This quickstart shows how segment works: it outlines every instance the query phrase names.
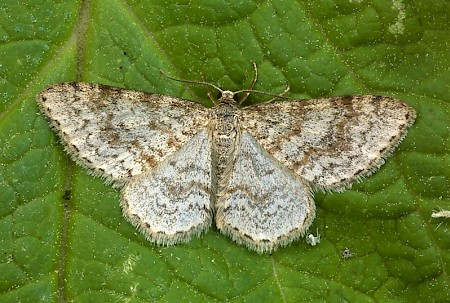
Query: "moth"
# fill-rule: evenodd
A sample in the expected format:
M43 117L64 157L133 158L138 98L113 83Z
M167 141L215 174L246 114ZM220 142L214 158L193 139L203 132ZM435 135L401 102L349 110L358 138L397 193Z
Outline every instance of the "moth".
M37 101L74 161L121 190L121 206L125 217L153 243L167 245L188 241L193 236L205 232L214 221L219 231L258 253L269 253L305 235L315 216L315 205L312 195L313 190L338 191L371 174L383 164L386 158L406 135L415 118L415 111L402 101L387 97L360 95L318 99L285 101L281 100L244 107L242 101L235 101L236 93L244 93L246 98L252 89L234 92L213 86L222 94L211 109L194 102L164 95L147 93L90 83L72 82L52 85L37 95Z

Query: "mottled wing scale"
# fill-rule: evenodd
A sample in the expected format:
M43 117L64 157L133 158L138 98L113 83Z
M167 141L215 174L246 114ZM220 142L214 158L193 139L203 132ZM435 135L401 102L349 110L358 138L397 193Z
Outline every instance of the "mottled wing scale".
M172 244L189 240L192 235L197 235L209 228L212 221L213 206L215 194L212 187L214 177L213 172L211 154L212 145L207 130L202 129L178 151L168 157L155 168L133 178L123 189L121 202L124 215L151 241L160 244Z
M315 207L309 185L274 159L263 149L247 131L243 131L236 145L234 160L223 176L224 182L218 195L216 219L216 225L222 232L228 235L235 241L261 253L272 251L291 242L305 233L315 216Z
M289 102L264 103L245 108L241 111L242 125L261 145L267 151L282 164L308 181L317 188L328 190L340 190L348 186L352 183L371 173L384 163L385 159L405 136L407 128L414 122L415 112L411 107L401 101L386 97L379 97L367 95L352 96L323 99L301 100Z
M62 140L66 148L75 161L118 186L126 185L122 192L122 208L125 216L146 235L148 239L159 244L171 244L188 240L192 235L199 234L210 226L212 218L211 195L211 179L212 173L211 144L205 128L208 122L208 109L195 103L166 96L85 83L61 83L48 88L38 95L38 101ZM192 173L180 175L192 169Z
M377 169L403 138L415 117L415 111L403 102L391 98L365 95L324 99L263 103L239 110L232 99L233 93L228 91L229 99L224 100L230 107L233 125L221 125L220 136L215 142L208 109L199 104L166 96L85 83L63 83L49 87L38 95L38 101L74 160L118 186L123 186L121 203L124 214L150 241L160 244L172 244L187 240L207 229L211 225L214 209L217 228L236 241L260 253L269 252L286 245L305 234L315 216L315 208L310 186L328 190L341 190ZM221 131L229 128L237 134L225 163L218 163L225 169L216 177L218 161L223 161L215 149L217 142L231 142ZM220 177L217 196L215 185Z
M76 162L92 170L95 174L106 178L110 182L120 187L128 178L142 173L149 169L154 167L166 157L175 152L191 138L201 128L208 124L207 108L195 103L157 94L151 94L101 85L77 82L57 84L46 89L38 95L38 101L65 145L66 149Z

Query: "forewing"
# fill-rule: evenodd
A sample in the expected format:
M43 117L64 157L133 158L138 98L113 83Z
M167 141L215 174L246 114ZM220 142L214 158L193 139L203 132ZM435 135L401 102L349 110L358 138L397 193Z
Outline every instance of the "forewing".
M216 224L219 230L228 235L235 241L261 253L274 251L280 246L285 246L306 232L315 216L315 206L311 195L309 186L299 177L276 161L265 151L260 146L248 132L243 131L236 147L235 160L225 173L223 182L217 203Z
M166 157L176 151L191 138L199 129L207 124L207 108L195 103L171 97L111 87L97 84L79 83L62 83L50 87L39 94L37 98L42 110L49 118L69 153L75 161L93 170L95 175L100 175L119 186L128 178L141 173L155 166Z
M264 149L287 167L319 188L329 190L338 190L371 173L384 163L385 159L406 135L407 129L413 122L415 118L415 113L413 109L401 101L386 97L378 97L366 95L357 96L269 103L248 107L242 110L242 127L254 136Z
M214 193L212 189L213 171L211 157L211 144L207 131L203 129L189 141L178 151L163 161L154 169L133 178L126 184L123 190L121 203L124 215L135 226L151 241L158 244L173 244L186 241L193 235L197 235L207 229L211 224Z

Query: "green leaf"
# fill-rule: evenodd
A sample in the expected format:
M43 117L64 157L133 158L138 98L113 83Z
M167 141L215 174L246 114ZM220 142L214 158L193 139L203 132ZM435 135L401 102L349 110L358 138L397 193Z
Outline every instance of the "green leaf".
M365 0L183 1L20 1L4 0L0 7L0 302L244 302L450 302L450 219L430 219L433 210L450 208L450 92L448 84L450 78L448 5L446 1ZM118 192L72 162L38 110L34 95L47 85L65 81L88 81L187 98L210 105L204 88L171 81L160 75L160 69L173 76L193 80L204 79L227 89L235 90L250 87L253 61L258 64L259 78L256 89L279 94L289 84L291 98L308 98L361 93L388 95L404 100L416 109L418 117L405 140L377 173L342 193L316 193L317 215L310 232L318 228L322 238L321 243L312 248L302 239L270 255L259 255L235 244L212 227L207 234L188 243L169 247L157 247L149 243L121 215ZM262 101L265 97L250 95L249 103ZM352 256L344 260L341 255L346 247Z

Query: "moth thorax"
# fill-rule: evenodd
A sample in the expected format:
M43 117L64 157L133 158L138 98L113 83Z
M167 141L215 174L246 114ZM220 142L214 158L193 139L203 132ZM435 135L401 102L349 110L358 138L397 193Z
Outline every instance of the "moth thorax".
M239 117L238 113L239 109L235 106L225 103L221 103L212 109L211 116L211 131L216 158L217 168L217 172L219 179L222 174L229 163L231 157L234 153L238 131L239 131Z

